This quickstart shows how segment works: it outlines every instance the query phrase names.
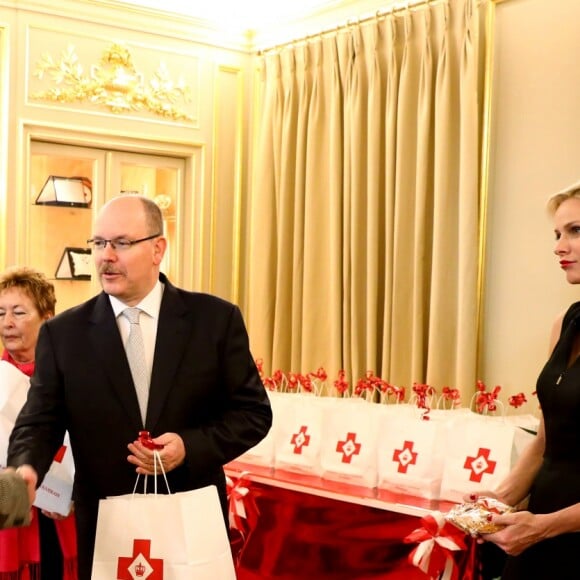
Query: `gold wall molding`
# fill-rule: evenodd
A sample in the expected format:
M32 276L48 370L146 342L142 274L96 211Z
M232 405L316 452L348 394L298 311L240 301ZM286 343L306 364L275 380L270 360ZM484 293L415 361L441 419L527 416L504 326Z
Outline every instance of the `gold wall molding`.
M63 103L80 102L101 106L116 114L122 113L147 111L161 117L177 121L190 121L194 119L178 106L177 102L191 103L191 90L181 76L176 82L171 79L166 64L162 62L149 80L145 81L145 75L136 69L128 47L119 43L113 43L103 51L98 64L90 65L86 74L73 44L69 44L67 48L61 52L60 58L56 59L48 53L43 53L35 68L33 75L41 81L48 75L54 86L47 90L37 91L29 95L31 99Z
M238 67L219 65L215 71L215 86L213 132L213 151L214 165L211 196L209 244L210 250L209 285L210 291L234 302L239 303L240 270L240 248L242 232L241 215L244 148L243 117L244 86L242 69Z
M0 95L0 243L3 249L0 253L0 271L4 271L6 267L8 258L6 252L8 245L8 221L7 216L9 211L8 196L9 187L8 184L8 169L9 165L8 154L10 150L9 141L9 116L7 92ZM10 53L6 27L0 23L0 87L6 87L10 86L8 72L10 69L9 63Z

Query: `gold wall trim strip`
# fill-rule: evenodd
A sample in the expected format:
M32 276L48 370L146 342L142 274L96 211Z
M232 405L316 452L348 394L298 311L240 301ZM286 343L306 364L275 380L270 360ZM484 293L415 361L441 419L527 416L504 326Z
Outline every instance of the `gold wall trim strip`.
M0 254L0 271L4 271L7 265L7 256L6 254L8 245L7 214L9 210L8 203L8 153L9 149L8 144L9 134L8 119L9 91L5 89L1 91L0 98L0 213L0 242L3 250ZM10 87L8 75L10 71L8 66L10 55L8 39L8 33L6 27L0 26L0 87Z
M509 0L490 0L486 7L485 30L485 60L484 83L484 95L482 141L481 168L479 230L480 234L479 241L478 261L477 322L477 348L476 377L480 376L482 361L482 351L484 339L484 309L486 264L487 226L487 213L489 200L491 137L493 95L495 19L496 4Z
M222 73L235 76L236 87L235 92L235 126L233 130L233 147L234 165L232 169L234 186L232 193L232 254L230 294L229 299L236 303L239 298L240 277L241 227L242 178L243 133L243 77L241 68L224 65L219 65L215 72L215 82L213 130L213 164L211 196L209 244L209 290L213 292L216 288L216 236L225 234L217 231L217 219L220 161L220 149L224 144L220 144L221 102L223 92L219 77Z
M220 99L218 78L219 76L219 68L215 68L214 73L213 85L214 91L212 108L213 108L212 131L212 159L211 182L209 190L209 229L208 252L207 256L208 264L208 271L207 288L210 293L214 292L214 279L215 265L214 258L215 246L214 241L216 222L217 188L219 157L218 138L219 116L219 103ZM201 212L201 219L205 224L205 212ZM201 198L206 198L203 194Z
M201 290L205 290L204 279L205 253L205 220L206 204L205 183L207 156L205 146L202 149L202 159L199 170L203 173L200 177L200 182L202 185L198 193L199 205L199 209L197 213L198 225L198 241L197 245L198 249L197 270L197 289ZM212 183L213 185L213 176Z
M251 99L251 109L249 117L251 119L249 140L251 149L249 153L249 175L247 181L248 192L246 196L247 216L247 230L249 238L246 245L248 257L254 255L255 239L254 230L258 225L255 220L254 197L255 163L256 153L259 149L259 139L261 131L263 95L262 86L264 58L259 56L254 62L251 71L252 92ZM248 258L245 264L245 292L244 313L248 320L250 319L252 301L250 297L250 289L252 277L252 261Z
M231 296L234 303L238 304L240 297L241 245L242 225L241 221L242 217L241 212L243 192L243 177L244 139L243 128L244 79L242 71L239 69L227 68L223 70L237 74L236 93L236 101L237 105L236 116L235 157L235 177L234 210L233 218L234 222L234 231L232 251L233 264Z

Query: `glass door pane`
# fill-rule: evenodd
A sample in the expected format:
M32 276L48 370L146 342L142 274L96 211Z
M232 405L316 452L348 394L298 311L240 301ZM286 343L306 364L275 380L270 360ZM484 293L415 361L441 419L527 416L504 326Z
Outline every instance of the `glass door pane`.
M91 236L94 202L97 195L97 189L102 186L105 167L105 152L95 149L32 141L31 146L29 184L30 193L27 264L41 270L55 285L58 312L80 303L94 294L97 288L92 259L86 241Z

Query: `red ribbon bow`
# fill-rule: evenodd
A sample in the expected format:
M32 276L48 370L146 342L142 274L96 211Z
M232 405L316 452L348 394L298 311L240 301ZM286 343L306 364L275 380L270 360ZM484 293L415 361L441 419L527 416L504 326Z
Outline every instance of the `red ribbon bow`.
M348 391L349 387L349 383L346 379L346 374L344 370L339 370L338 375L338 379L334 381L334 386L340 394L344 395L344 393Z
M521 406L527 402L526 395L522 392L515 395L511 396L510 396L508 400L509 404L515 408L517 408Z
M152 439L149 431L139 431L139 435L138 439L141 444L148 449L153 450L160 450L164 448L164 445L154 443L153 439Z
M228 516L230 528L237 530L244 540L249 531L254 528L257 521L258 511L249 489L249 472L243 471L235 482L230 478L226 476L226 481L228 501Z
M460 397L460 391L456 388L452 388L448 386L444 386L442 390L442 396L444 400L451 401L453 407L459 406L461 404Z
M435 389L431 386L427 384L422 384L414 383L412 389L416 395L417 401L417 407L424 410L421 417L422 420L429 420L430 406L427 402L427 398L435 394Z
M323 367L319 367L317 371L309 373L312 377L317 379L321 381L322 382L326 381L327 377L327 375L326 371Z
M459 570L452 553L466 549L465 534L457 528L446 521L442 513L435 511L421 519L423 527L416 529L403 539L405 543L420 543L409 555L409 561L432 579L449 580L459 580Z
M393 387L392 391L395 397L396 401L400 403L404 400L405 396L405 388L404 386L400 387L394 386Z
M497 406L496 402L502 387L498 385L494 387L493 391L487 393L485 384L479 380L477 382L477 389L479 393L476 398L477 411L481 414L487 409L487 411L492 412L497 410Z

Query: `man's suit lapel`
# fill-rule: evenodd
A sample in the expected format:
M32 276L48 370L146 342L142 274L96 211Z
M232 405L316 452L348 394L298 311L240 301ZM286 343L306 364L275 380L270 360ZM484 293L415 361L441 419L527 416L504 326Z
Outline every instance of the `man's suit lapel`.
M137 397L125 352L109 298L107 294L101 293L97 298L88 331L88 339L92 353L101 360L101 368L106 373L116 395L126 411L130 421L135 425L135 437L142 428L142 424Z
M174 378L176 374L191 332L191 326L187 319L187 310L176 288L163 277L162 280L165 285L160 311L157 332L154 361L151 378L146 423L146 428L153 432L164 407L166 399L174 383Z

